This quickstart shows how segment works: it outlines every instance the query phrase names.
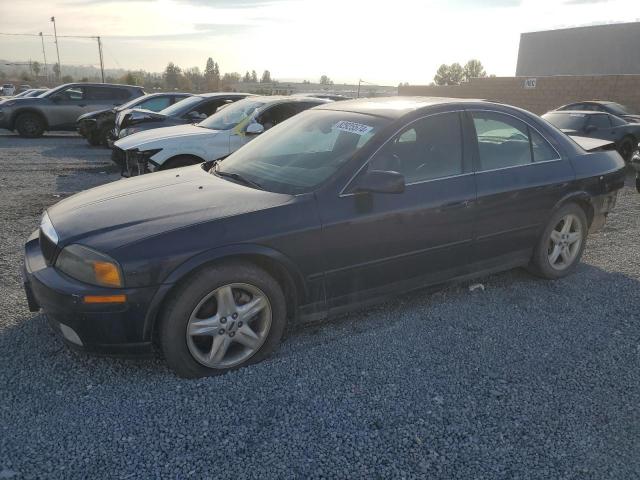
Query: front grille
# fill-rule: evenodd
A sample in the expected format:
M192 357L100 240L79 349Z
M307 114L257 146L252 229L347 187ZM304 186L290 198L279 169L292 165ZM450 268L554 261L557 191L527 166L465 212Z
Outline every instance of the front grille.
M40 230L39 235L39 241L41 250L47 264L48 265L52 265L56 255L57 251L57 245L53 242Z

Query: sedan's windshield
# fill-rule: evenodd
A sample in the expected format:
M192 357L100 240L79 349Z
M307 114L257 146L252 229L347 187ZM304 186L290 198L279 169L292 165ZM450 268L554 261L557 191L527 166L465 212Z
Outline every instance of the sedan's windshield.
M168 116L179 116L187 112L200 103L203 99L203 97L195 96L191 96L179 101L172 105L160 111L159 113Z
M244 120L254 113L256 109L260 108L265 103L249 99L245 99L226 106L225 108L215 113L208 118L199 123L198 126L215 130L229 130L235 127Z
M322 110L307 110L273 128L219 163L217 170L221 173L232 174L259 185L266 190L291 194L297 194L310 191L330 177L336 172L383 127L388 124L390 120L363 114L346 112Z
M552 113L543 115L543 118L559 129L568 130L573 130L577 131L581 130L584 125L586 118L586 114L574 113L570 114Z

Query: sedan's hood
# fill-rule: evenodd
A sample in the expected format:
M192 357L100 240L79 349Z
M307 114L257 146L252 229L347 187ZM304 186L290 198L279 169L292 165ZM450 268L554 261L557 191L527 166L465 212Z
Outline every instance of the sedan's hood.
M101 109L103 110L98 110L86 113L78 117L78 121L85 119L87 119L96 117L101 114L108 112L113 111L113 109Z
M253 189L210 174L197 165L117 181L79 193L60 202L47 210L50 218L59 237L61 246L77 242L107 252L145 238L192 225L274 207L292 201L292 196Z
M139 148L145 145L154 143L159 140L163 141L168 141L179 138L181 139L216 135L219 131L197 126L192 124L186 124L147 130L130 135L119 140L114 144L121 149L127 150L135 148Z

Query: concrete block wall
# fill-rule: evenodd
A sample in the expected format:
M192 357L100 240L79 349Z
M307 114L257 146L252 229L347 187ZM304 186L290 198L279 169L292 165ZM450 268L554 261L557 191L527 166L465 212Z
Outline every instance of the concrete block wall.
M636 112L640 112L640 75L602 75L600 76L558 76L536 77L536 88L525 88L525 81L530 77L509 77L477 78L461 85L451 86L404 86L399 88L399 95L409 95L482 99L490 100L509 104L523 108L537 114L542 114L564 104L587 100L608 100L618 102L628 106Z

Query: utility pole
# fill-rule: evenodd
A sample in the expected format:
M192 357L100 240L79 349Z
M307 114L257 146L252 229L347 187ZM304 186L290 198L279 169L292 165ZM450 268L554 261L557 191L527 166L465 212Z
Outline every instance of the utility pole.
M361 97L360 96L360 88L362 81L363 80L359 79L357 93L357 98Z
M100 36L95 37L97 38L99 53L100 64L101 72L102 83L105 83L104 71L103 54L101 40Z
M61 68L59 52L59 47L58 43L56 25L54 16L51 17L51 22L53 23L54 29L55 44L56 46L58 65L58 81L60 81L61 75Z
M49 79L47 67L46 53L45 50L44 41L44 37L42 32L39 32L39 36L41 37L42 46L42 50L44 61L44 69L45 77L48 81Z

